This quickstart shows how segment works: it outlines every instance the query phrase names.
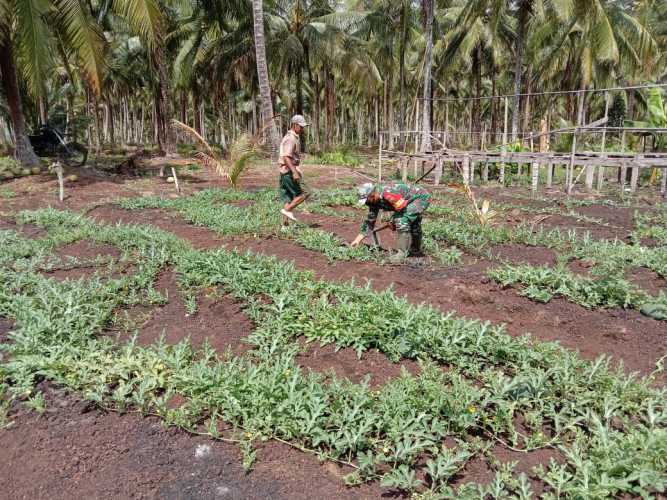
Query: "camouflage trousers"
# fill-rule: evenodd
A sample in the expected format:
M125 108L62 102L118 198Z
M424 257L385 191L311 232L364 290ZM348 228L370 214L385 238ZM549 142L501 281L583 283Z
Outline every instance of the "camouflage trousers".
M421 236L422 232L422 214L430 206L430 194L426 193L421 193L416 195L403 211L396 213L393 218L397 231L402 232L409 233L415 236Z

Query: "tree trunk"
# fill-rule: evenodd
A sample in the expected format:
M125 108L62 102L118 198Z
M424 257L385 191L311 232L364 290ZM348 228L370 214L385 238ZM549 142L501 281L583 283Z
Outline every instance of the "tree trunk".
M10 39L5 39L0 42L0 70L4 94L7 101L13 131L15 148L14 154L16 158L23 166L30 167L39 166L39 160L34 151L25 131L25 122L18 85L16 68Z
M481 146L481 88L482 84L481 55L481 46L479 45L473 50L472 67L472 77L473 81L471 86L475 87L475 100L473 101L472 112L472 133L473 149L479 150Z
M278 132L273 119L273 107L271 97L271 90L267 64L264 31L264 21L263 4L262 0L253 0L253 21L255 50L256 62L261 101L262 115L262 129L268 126L268 134L267 139L270 144L272 153L272 159L277 163L279 151L279 140Z
M497 137L498 119L497 115L498 105L497 99L492 99L490 104L491 108L491 141L493 144L497 144ZM495 64L491 67L492 96L496 96L496 75Z
M106 100L106 105L108 112L108 129L109 141L113 146L115 143L114 119L112 104L110 100L108 97Z
M174 154L176 150L175 143L175 134L171 124L173 113L170 84L167 68L164 59L164 46L157 47L154 55L158 76L158 97L160 111L157 115L158 121L158 145L163 154L168 155Z
M532 131L531 120L531 96L527 94L524 98L524 104L523 108L524 116L523 131L525 132ZM532 86L531 82L532 78L532 65L529 65L526 72L526 93L529 94L532 92Z
M405 56L407 40L407 20L409 4L406 0L403 0L401 12L401 37L399 53L399 118L398 122L399 130L403 131L405 128Z
M320 117L321 113L320 104L320 84L319 75L315 74L313 77L313 81L312 85L314 96L313 94L314 116L314 137L316 146L319 151L320 147Z
M432 78L431 76L433 57L432 59L433 45L433 21L434 11L433 0L422 0L422 5L425 15L425 29L426 45L424 67L422 119L422 134L421 151L429 151L432 149L430 136L431 130L431 109L430 102Z
M336 124L335 107L336 109L335 92L335 77L327 65L325 68L325 96L326 118L326 139L325 143L327 148L331 146L333 138L334 130Z
M515 47L514 92L512 115L512 140L515 141L518 135L519 118L520 110L520 101L521 85L523 65L525 37L527 29L528 16L532 0L521 0L519 7L517 34Z

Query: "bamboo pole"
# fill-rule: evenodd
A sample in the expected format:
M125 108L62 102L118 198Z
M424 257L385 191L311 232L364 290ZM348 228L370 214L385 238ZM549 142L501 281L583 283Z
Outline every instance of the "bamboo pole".
M600 191L602 190L604 179L605 173L605 169L603 165L599 165L598 169L597 190ZM606 121L604 130L603 128L602 137L601 152L605 154L606 148L606 127L608 123ZM604 96L605 102L605 113L604 117L607 121L608 119L609 105L608 92L605 92Z
M579 128L575 128L572 144L570 159L568 167L566 174L566 178L567 194L571 194L574 186L574 164L578 133Z
M502 140L503 143L501 153L503 160L506 154L506 149L508 129L508 99L509 98L505 97L504 118L504 124ZM502 161L500 167L499 178L499 182L504 185L505 177L505 163L506 162Z
M627 174L627 168L624 162L620 170L620 180L619 180L621 192L623 194L625 189L625 185ZM625 148L626 136L625 131L623 131L621 141L621 153L625 152Z

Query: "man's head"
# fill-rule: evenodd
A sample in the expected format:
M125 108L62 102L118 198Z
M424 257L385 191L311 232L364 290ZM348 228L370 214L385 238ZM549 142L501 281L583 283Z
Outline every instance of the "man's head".
M292 117L291 122L291 129L295 131L297 134L301 134L306 126L310 126L302 115L297 114Z
M364 205L370 203L374 203L378 201L380 197L379 193L378 193L374 184L369 182L370 183L365 183L358 187L357 192L358 199L360 205Z

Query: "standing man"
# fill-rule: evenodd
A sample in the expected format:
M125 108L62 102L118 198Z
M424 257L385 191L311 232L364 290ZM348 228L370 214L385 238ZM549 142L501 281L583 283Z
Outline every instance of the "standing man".
M358 246L370 231L374 230L380 210L395 212L389 224L392 229L398 231L398 251L397 260L402 260L408 256L417 256L422 254L422 214L430 204L430 194L421 188L401 183L378 185L371 183L365 183L358 188L358 197L360 205L365 205L369 207L368 215L361 227L361 232L351 243L352 248Z
M281 213L283 216L283 227L287 227L290 220L296 221L292 210L305 201L307 196L303 191L301 185L302 174L299 167L301 150L300 145L300 136L308 124L302 115L294 115L291 120L291 124L290 128L282 140L280 147L279 167L280 171L280 179L279 183L281 198L284 203Z

